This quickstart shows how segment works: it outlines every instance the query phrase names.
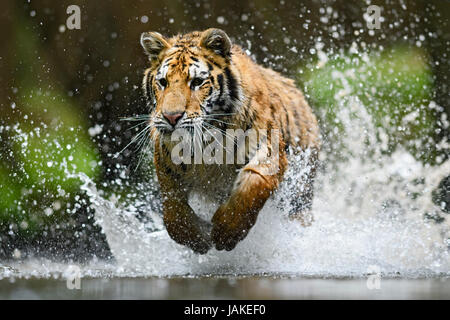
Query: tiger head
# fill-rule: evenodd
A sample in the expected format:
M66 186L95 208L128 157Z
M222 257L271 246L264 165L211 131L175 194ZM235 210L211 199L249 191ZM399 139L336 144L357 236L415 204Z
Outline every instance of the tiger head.
M202 32L193 32L188 34L167 38L156 32L146 32L141 35L141 44L149 58L150 66L144 73L143 85L145 94L150 108L151 117L150 124L158 134L169 134L176 129L181 128L191 130L197 126L218 126L225 121L219 119L232 115L241 100L240 79L231 62L232 50L232 44L226 33L219 29L209 29Z

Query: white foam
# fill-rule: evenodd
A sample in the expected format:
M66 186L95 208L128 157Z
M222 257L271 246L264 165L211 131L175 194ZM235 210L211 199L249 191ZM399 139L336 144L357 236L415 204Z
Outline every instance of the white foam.
M87 177L83 176L83 188L91 199L96 212L96 219L103 229L116 260L118 275L171 276L175 275L244 274L289 274L324 277L361 276L367 274L370 266L377 265L384 275L416 277L450 274L450 260L447 242L450 228L447 221L441 224L427 223L423 217L424 213L440 212L431 200L431 192L450 171L450 160L436 167L425 165L415 159L406 151L400 148L391 155L381 153L385 145L374 146L376 129L370 124L370 118L363 105L355 99L349 99L339 118L346 127L351 128L348 135L342 137L343 145L353 152L347 160L330 165L326 154L321 154L322 161L325 165L318 175L313 206L314 222L310 227L302 227L299 222L288 219L286 205L279 202L294 196L287 184L282 184L276 196L268 201L259 216L256 224L245 239L231 252L219 252L214 249L204 255L196 255L189 249L177 244L170 238L165 230L160 216L149 209L153 232L134 216L136 209L133 205L123 207L100 196L95 186ZM191 205L204 216L211 216L216 205L206 205L193 198ZM302 175L298 168L291 167L288 176ZM371 157L366 156L369 148L373 153Z

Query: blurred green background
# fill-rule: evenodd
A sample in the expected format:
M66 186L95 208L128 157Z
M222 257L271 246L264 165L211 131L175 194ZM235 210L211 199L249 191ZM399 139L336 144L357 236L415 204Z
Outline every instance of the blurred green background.
M444 124L450 113L450 24L450 1L289 1L285 0L243 1L80 1L25 1L7 0L0 3L0 32L2 41L0 60L0 258L38 254L47 256L78 260L111 257L104 235L95 224L87 196L80 191L80 180L68 177L72 173L83 172L106 190L115 190L127 197L134 184L145 183L149 175L135 169L138 160L131 147L115 158L116 153L129 143L135 133L121 117L146 113L140 85L146 60L139 45L140 32L154 30L166 35L215 27L223 28L234 41L250 52L257 61L295 79L318 114L327 151L340 161L350 154L342 151L339 139L345 129L336 117L340 109L336 98L343 94L358 98L367 108L375 125L388 134L386 153L393 152L400 144L423 163L438 165L448 158L448 149L437 147L436 143L449 136L449 127ZM364 14L369 3L381 6L383 19L380 30L368 31ZM81 8L81 30L69 30L65 25L67 17L66 8L74 3ZM118 179L125 172L128 178L124 187Z

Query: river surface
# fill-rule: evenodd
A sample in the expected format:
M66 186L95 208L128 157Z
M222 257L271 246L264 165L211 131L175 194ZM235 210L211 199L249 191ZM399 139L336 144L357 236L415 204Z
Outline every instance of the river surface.
M0 281L0 299L450 299L450 279L446 278L436 279L380 279L379 288L368 285L368 279L324 279L302 278L258 277L210 277L208 278L173 278L169 279L157 278L89 278L81 280L80 289L68 289L66 281L62 279L5 279Z

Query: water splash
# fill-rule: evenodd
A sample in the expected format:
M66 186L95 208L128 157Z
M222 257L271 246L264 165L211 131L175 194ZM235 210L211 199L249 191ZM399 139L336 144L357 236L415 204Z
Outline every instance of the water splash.
M343 80L344 87L336 98L337 105L336 118L343 127L339 139L339 146L343 149L337 162L333 149L327 147L334 141L325 139L324 151L320 154L322 166L316 181L313 208L314 222L307 228L289 219L285 200L296 196L287 183L282 183L276 195L267 202L246 239L230 252L212 250L205 255L196 255L189 249L174 242L166 232L160 215L151 201L121 202L114 196L109 196L85 174L69 172L65 167L67 177L82 180L81 188L88 196L97 221L105 234L116 261L112 262L93 261L81 267L84 276L139 276L283 274L320 277L365 276L370 266L377 265L385 276L423 277L450 275L450 226L447 218L441 225L424 219L425 214L436 214L441 210L432 201L431 193L450 171L450 160L433 167L417 160L407 151L399 146L394 153L389 153L387 133L375 125L369 111L345 82L345 74L335 74ZM57 274L63 275L68 264L45 260L29 259L6 267L0 266L0 277L29 276L47 277ZM198 197L190 200L194 210L205 218L211 217L217 206ZM300 179L305 168L294 158L287 173L289 177ZM154 192L155 184L150 182L136 188L137 193L143 195ZM139 212L146 212L145 222L137 216Z
M371 125L370 117L358 99L347 99L338 117L347 129L348 134L342 137L343 144L354 153L348 160L330 165L325 152L321 154L323 166L316 182L316 193L312 209L315 221L308 227L302 227L298 221L288 219L288 210L283 206L284 200L294 196L287 183L283 183L275 196L267 202L250 234L231 252L219 252L213 249L205 255L197 255L185 247L175 243L166 232L159 214L148 208L150 225L142 223L136 216L136 204L124 205L112 199L105 199L86 175L79 176L96 212L96 219L104 231L117 263L116 274L123 275L167 276L182 275L203 275L284 274L325 277L364 276L371 265L379 266L383 275L412 277L435 276L450 273L450 260L448 244L449 230L448 222L437 224L424 221L424 214L441 210L431 202L431 192L450 171L450 160L438 166L424 165L402 148L391 154L385 154L380 151L386 146L376 140L377 128ZM205 203L198 197L190 200L194 210L204 217L210 217L218 205ZM286 174L293 177L302 175L302 167L292 166ZM372 149L370 158L367 152Z

